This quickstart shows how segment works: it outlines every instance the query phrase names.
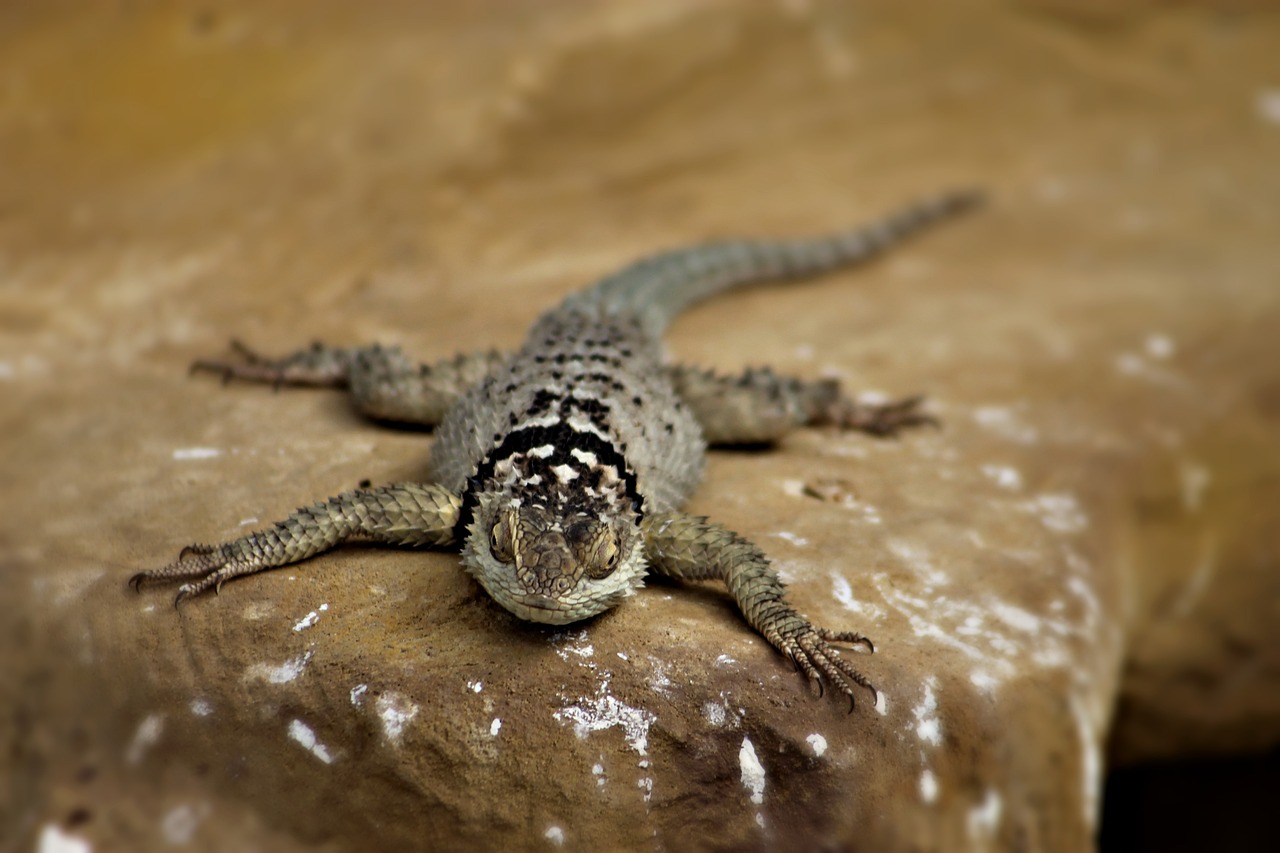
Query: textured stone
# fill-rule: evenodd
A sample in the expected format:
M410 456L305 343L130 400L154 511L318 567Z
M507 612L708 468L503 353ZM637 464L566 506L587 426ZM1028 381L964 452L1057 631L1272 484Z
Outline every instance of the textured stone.
M1124 15L1065 21L1056 3L609 3L320 5L304 19L255 4L80 9L73 17L30 2L0 9L0 373L5 482L1 519L0 831L22 850L53 827L107 849L189 843L202 848L656 848L1079 849L1091 843L1105 761L1255 748L1280 742L1279 600L1280 269L1274 16L1136 4ZM220 386L183 370L236 335L269 352L325 340L398 342L425 357L517 342L531 319L561 295L648 251L710 236L804 234L862 221L909 197L972 182L991 189L991 206L866 270L720 300L682 319L669 338L675 356L727 370L762 363L807 375L836 372L857 389L928 393L945 427L887 442L817 430L795 434L773 453L715 454L694 506L764 546L789 582L796 605L822 624L866 631L879 651L856 661L884 693L879 709L818 698L740 619L722 591L655 583L617 612L562 632L519 623L486 598L448 555L352 548L247 581L173 611L165 591L128 592L124 580L191 541L221 540L356 483L421 476L429 435L378 431L331 394Z

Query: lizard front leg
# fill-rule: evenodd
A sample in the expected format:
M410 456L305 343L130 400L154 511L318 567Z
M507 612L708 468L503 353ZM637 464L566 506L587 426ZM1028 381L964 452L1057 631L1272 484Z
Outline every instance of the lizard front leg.
M750 369L737 376L722 376L706 370L683 366L668 368L668 375L679 395L691 409L702 427L708 443L715 445L765 444L774 442L794 428L810 425L833 425L881 436L894 435L902 429L937 422L919 409L924 398L917 396L884 404L862 404L841 394L838 381L830 379L812 381L778 375L769 369Z
M230 344L238 357L235 361L199 360L192 364L192 371L209 371L221 374L225 382L234 379L272 384L349 389L354 404L366 416L376 419L429 426L439 423L448 409L469 386L479 381L506 361L507 357L495 351L464 354L430 364L413 362L399 347L376 344L352 348L334 347L317 342L307 349L279 358L265 357L234 339Z
M788 656L821 691L823 679L831 681L849 700L853 709L855 684L876 694L876 690L862 674L838 654L828 641L856 644L874 652L872 641L855 632L835 632L813 625L786 602L784 587L760 548L722 526L689 514L676 512L647 516L642 523L646 554L654 571L681 580L718 580L724 582L747 622L776 648Z
M459 512L460 498L440 485L407 483L350 491L301 509L271 527L221 545L193 545L185 547L174 562L162 568L140 572L129 581L138 590L145 581L189 580L179 588L176 602L212 588L217 591L226 580L301 561L352 539L369 539L379 543L410 546L443 546L451 544Z

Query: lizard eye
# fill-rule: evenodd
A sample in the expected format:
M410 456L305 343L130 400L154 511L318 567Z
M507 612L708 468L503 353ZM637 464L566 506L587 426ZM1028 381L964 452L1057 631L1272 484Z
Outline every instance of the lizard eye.
M606 531L606 538L597 549L598 559L587 566L586 573L592 579L602 579L610 575L617 568L621 555L616 539L612 534Z
M504 563L511 563L514 559L511 531L511 527L506 518L500 518L491 529L489 539L489 547L494 558Z

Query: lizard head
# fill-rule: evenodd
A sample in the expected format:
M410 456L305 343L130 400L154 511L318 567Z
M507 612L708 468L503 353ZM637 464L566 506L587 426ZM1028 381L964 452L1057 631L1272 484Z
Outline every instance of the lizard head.
M641 535L633 513L618 514L581 508L568 512L553 512L541 505L504 500L497 495L482 496L463 549L464 565L499 604L524 620L550 624L564 624L588 618L613 607L642 584L645 567Z

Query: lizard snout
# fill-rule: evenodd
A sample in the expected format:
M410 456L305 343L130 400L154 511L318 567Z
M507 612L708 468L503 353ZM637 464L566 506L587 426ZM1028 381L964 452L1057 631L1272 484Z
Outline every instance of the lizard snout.
M518 548L514 556L517 574L526 591L532 594L555 596L566 592L573 587L581 570L573 556L564 537L558 530L544 531L524 548Z

